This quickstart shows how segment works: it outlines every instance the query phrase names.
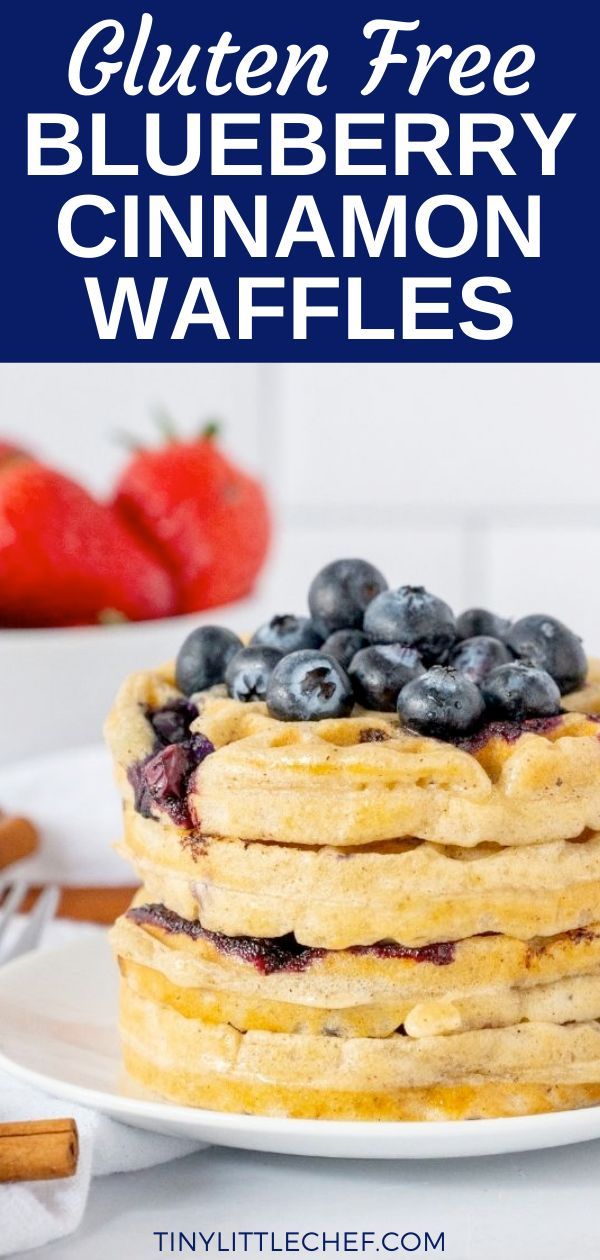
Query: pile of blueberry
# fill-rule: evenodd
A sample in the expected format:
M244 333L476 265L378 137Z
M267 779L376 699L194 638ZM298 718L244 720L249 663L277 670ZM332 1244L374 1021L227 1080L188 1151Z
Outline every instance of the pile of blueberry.
M315 576L308 593L310 616L277 615L256 631L247 647L228 629L203 625L188 636L177 657L176 674L179 689L187 696L224 682L229 695L239 701L264 700L272 716L283 721L310 721L348 716L356 703L369 710L397 712L404 723L418 733L452 740L466 736L490 721L518 722L555 716L561 711L561 696L581 686L586 674L586 657L580 639L556 618L534 614L512 623L483 609L470 609L456 619L447 603L420 587L405 586L390 590L381 572L364 560L348 559L330 563Z

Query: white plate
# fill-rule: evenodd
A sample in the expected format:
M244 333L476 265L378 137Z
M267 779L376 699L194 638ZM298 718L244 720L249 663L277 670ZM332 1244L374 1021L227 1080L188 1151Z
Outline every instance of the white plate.
M116 1021L117 973L104 937L92 937L56 949L31 953L0 970L0 1068L62 1099L98 1109L133 1126L220 1145L287 1154L336 1157L424 1159L497 1154L563 1145L600 1137L600 1108L515 1119L428 1123L388 1123L294 1120L219 1113L173 1105L145 1095L122 1078Z

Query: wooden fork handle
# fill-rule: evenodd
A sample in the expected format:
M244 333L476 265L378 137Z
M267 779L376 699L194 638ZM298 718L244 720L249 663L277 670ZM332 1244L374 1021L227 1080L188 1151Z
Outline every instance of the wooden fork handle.
M68 1118L0 1124L0 1182L51 1180L72 1177L76 1171L79 1151L77 1126L73 1119Z
M119 915L126 911L136 890L134 886L107 886L105 887L62 887L58 911L58 917L80 920L101 924L112 924ZM26 912L32 907L41 889L31 888L23 904L23 908Z
M0 813L0 868L3 868L32 854L38 848L39 840L37 829L25 818L8 816Z

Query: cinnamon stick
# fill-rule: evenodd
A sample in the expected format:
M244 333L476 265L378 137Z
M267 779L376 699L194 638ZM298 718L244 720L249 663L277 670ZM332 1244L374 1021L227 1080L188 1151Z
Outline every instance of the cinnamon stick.
M28 819L20 817L11 817L0 812L0 868L4 868L12 863L28 856L36 850L39 842L38 831Z
M0 1182L31 1181L67 1178L73 1176L77 1167L79 1146L77 1129L74 1119L67 1118L0 1124Z

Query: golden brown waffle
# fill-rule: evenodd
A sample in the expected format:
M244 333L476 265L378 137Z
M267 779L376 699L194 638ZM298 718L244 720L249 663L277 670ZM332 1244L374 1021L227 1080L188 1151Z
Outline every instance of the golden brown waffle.
M355 710L350 718L314 723L278 723L260 703L238 704L217 688L193 698L200 711L193 728L215 746L191 777L182 810L170 813L147 797L134 809L140 767L157 749L148 713L178 698L172 666L131 676L117 698L106 728L125 808L122 850L144 881L135 912L118 920L111 937L122 975L121 1022L126 1067L138 1081L168 1098L193 1105L266 1114L376 1120L470 1118L549 1111L600 1102L600 724L587 714L600 713L600 663L592 662L586 687L563 702L567 712L547 721L489 727L461 746L412 734L391 715ZM161 912L141 908L148 900L169 907Z
M349 718L311 723L282 723L269 717L263 703L244 704L209 693L199 698L203 709L194 726L211 740L217 750L202 763L191 780L188 797L191 817L205 834L226 838L351 847L413 835L439 844L471 847L488 841L509 847L577 837L588 828L600 831L600 742L597 722L575 712L550 720L541 728L493 732L467 749L409 733L392 716L361 712ZM122 688L106 727L124 800L130 804L134 796L127 775L129 768L152 750L152 731L144 710L173 698L172 673L168 670L133 675Z
M480 846L470 850L407 841L347 850L343 854L329 847L300 847L186 836L173 827L146 819L127 807L124 818L124 840L119 848L146 886L148 901L161 902L188 920L200 917L206 928L232 935L275 937L293 933L301 944L337 950L389 938L412 946L467 937L492 931L525 939L580 928L594 921L600 913L600 835L592 835L583 841L556 841L529 847L503 849L496 846Z
M509 1027L517 1023L543 1021L562 1024L570 1014L574 1023L600 1019L600 971L592 977L578 977L530 991L511 991L425 1001L412 1006L406 1002L395 1005L376 1004L332 1010L315 1006L273 1001L259 996L244 996L229 990L187 987L170 980L162 972L119 957L120 969L130 988L139 995L176 1011L186 1018L198 1019L205 1023L228 1024L242 1032L259 1030L274 1033L308 1034L356 1038L386 1038L402 1028L408 1037L439 1036L458 1031Z
M137 1080L175 1102L223 1110L276 1115L375 1120L469 1118L548 1111L593 1104L600 1099L600 1026L596 1022L560 1027L545 1023L520 1024L508 1029L490 1029L432 1037L345 1038L261 1032L240 1032L230 1025L204 1023L136 993L123 980L121 991L121 1027L126 1068Z
M207 1023L230 1023L239 1030L306 1033L352 1037L388 1037L401 1026L411 1038L481 1028L499 1028L526 1021L559 1023L589 1021L600 1017L600 924L593 933L573 934L528 944L505 937L479 937L409 956L396 956L388 950L319 952L307 962L292 955L291 966L264 972L247 957L230 952L228 938L189 934L187 922L141 906L119 920L111 935L114 950L129 986L140 995Z

